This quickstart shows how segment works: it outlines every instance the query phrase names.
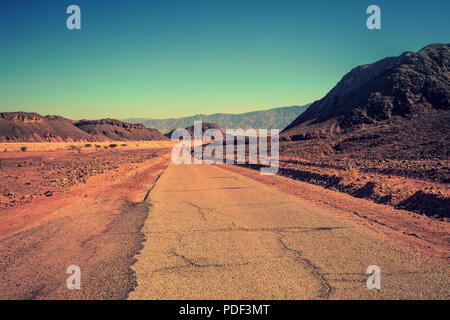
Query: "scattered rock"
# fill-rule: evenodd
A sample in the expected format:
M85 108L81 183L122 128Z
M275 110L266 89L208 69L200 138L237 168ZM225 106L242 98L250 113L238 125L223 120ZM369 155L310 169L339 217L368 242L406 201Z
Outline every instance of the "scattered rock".
M50 191L47 191L43 194L48 197L49 197L53 195L53 192L49 190Z

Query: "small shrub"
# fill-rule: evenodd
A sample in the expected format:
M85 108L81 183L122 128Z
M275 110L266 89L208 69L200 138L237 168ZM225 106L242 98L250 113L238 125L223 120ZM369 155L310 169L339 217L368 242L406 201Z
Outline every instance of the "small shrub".
M355 179L360 177L361 175L361 174L357 167L350 165L346 167L346 169L342 171L342 176L345 178L351 178Z
M19 149L23 152L26 152L27 151L27 147L23 146Z

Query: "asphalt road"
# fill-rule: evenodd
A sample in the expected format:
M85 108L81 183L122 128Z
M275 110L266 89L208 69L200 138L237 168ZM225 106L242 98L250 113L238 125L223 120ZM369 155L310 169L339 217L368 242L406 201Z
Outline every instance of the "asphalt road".
M355 225L337 219L331 215L307 206L298 198L251 179L214 166L202 165L176 165L170 164L151 191L147 200L152 207L142 229L146 239L133 267L136 273L137 287L129 294L129 299L414 299L448 299L450 279L448 265L444 262L425 256L393 243ZM365 272L370 265L377 265L381 271L381 289L368 290L366 282L369 275Z

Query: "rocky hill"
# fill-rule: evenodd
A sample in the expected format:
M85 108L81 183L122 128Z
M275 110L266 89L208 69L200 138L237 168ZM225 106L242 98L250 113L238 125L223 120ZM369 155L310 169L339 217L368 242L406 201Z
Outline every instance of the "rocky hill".
M76 127L86 132L92 136L97 140L113 140L117 141L126 140L167 140L167 138L156 129L150 129L140 124L132 124L113 119L104 119L100 120L82 120L74 124Z
M96 120L88 120L76 121L53 115L42 116L36 113L20 112L5 112L0 114L0 142L28 142L81 141L135 140L167 140L167 138L155 129L150 129L138 124L132 124L112 119Z
M342 80L322 99L313 103L309 108L292 122L282 133L285 139L306 139L320 137L332 136L341 132L347 132L393 118L411 119L450 109L450 44L434 44L426 47L416 53L406 52L398 57L387 58L371 64L357 67L344 76Z
M206 123L216 123L220 128L235 129L245 129L252 128L257 129L261 128L266 129L283 129L299 115L307 109L308 105L304 106L296 106L277 108L272 109L239 114L232 114L220 113L209 115L203 115L201 114L188 117L164 119L132 118L123 120L132 123L140 123L150 128L155 128L162 132L168 132L175 128L185 128L193 125L194 121L200 120Z
M209 129L215 129L219 130L222 134L225 139L225 134L223 131L217 124L213 123L202 122L202 135ZM193 139L194 135L194 125L185 128L190 134ZM176 129L174 129L169 132L165 134L166 137L171 138L172 134Z
M27 141L33 142L48 141L77 141L84 140L89 141L93 139L89 134L75 126L73 121L59 116L42 116L36 113L18 112L7 112L3 113L0 113L0 141L4 142Z

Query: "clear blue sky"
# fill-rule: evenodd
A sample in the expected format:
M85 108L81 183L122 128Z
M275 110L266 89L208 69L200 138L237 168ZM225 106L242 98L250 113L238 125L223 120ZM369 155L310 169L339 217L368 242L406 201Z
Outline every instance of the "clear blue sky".
M416 51L431 43L448 43L450 32L450 0L411 1L319 0L312 1L260 0L203 0L105 1L63 0L47 1L1 0L0 6L0 111L35 111L42 114L57 114L76 119L84 118L173 117L202 113L209 114L219 112L236 113L282 106L307 104L322 97L353 67L407 51ZM378 4L382 11L382 30L371 31L366 28L366 8L371 4ZM69 32L66 27L66 9L72 3L81 7L82 30Z

